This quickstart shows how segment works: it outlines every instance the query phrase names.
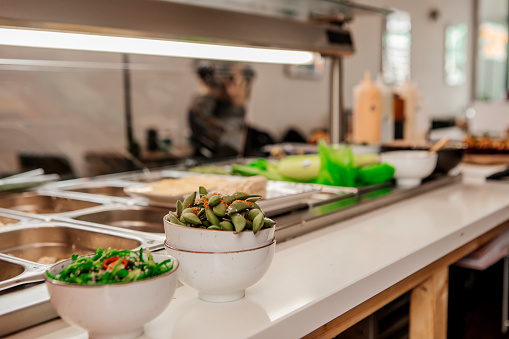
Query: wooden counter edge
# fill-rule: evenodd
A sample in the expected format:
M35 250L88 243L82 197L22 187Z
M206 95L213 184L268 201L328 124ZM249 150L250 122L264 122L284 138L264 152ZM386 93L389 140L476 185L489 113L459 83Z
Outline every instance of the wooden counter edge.
M420 270L404 279L336 318L303 337L304 339L327 338L333 338L355 324L378 310L393 300L407 292L419 286L435 276L443 276L444 272L449 266L493 239L504 231L509 229L509 221L507 221L480 236ZM448 279L447 276L442 279Z

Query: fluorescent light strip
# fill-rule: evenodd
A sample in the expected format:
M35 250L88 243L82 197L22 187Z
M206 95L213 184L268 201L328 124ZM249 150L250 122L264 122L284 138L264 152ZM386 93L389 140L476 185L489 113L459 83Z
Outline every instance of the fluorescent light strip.
M118 37L73 33L4 28L0 28L0 45L63 49L138 54L179 57L237 61L267 63L294 64L312 64L319 54L313 52L262 48L243 47L176 41L135 38Z

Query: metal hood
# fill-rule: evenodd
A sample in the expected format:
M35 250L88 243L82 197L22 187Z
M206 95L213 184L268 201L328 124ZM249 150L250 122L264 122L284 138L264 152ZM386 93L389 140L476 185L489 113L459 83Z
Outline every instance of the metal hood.
M284 18L274 15L267 15L218 7L207 7L188 3L153 0L0 0L0 26L7 27L28 28L131 37L153 38L244 46L267 47L318 52L325 56L345 56L354 53L354 45L349 31L344 28L344 23L351 19L352 14L348 7L349 2L340 2L344 10L338 10L338 2L329 2L327 13L310 15L306 18ZM330 7L337 13L331 15ZM318 1L313 3L327 3Z

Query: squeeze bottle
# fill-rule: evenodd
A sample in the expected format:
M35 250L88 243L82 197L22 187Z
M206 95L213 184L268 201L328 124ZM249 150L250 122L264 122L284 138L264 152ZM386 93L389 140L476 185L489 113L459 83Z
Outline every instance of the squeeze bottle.
M377 144L381 142L381 94L375 83L371 79L369 71L366 71L363 80L353 88L354 100L354 104L352 124L352 143L360 143Z
M424 118L418 115L424 114L420 108L420 103L421 97L416 84L412 83L406 79L403 83L396 87L396 91L400 97L404 100L404 110L405 116L404 116L403 139L411 141L426 141L426 126L422 126Z

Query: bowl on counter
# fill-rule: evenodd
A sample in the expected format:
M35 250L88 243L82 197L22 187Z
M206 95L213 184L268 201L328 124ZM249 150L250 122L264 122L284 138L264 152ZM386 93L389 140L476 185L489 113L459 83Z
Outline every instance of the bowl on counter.
M212 302L228 302L240 299L245 296L245 290L260 280L268 270L272 261L275 252L276 240L273 240L269 243L260 247L241 251L203 252L183 250L172 247L165 243L165 247L166 253L176 258L181 264L179 279L183 284L197 290L199 298L205 301Z
M251 230L246 230L237 234L233 231L219 230L215 230L178 225L169 221L167 214L163 219L165 235L166 235L166 244L170 247L183 250L202 252L222 252L247 250L262 247L274 241L275 237L275 227L265 228L260 229L255 235Z
M160 263L165 260L173 259L173 268L169 271L160 275L141 280L129 282L103 285L82 285L55 280L44 274L45 281L50 297L50 302L60 317L69 323L88 331L90 339L105 338L136 338L144 332L144 325L162 313L170 303L177 287L179 264L178 260L165 254L152 253L155 262ZM55 276L71 264L73 260L69 259L49 267L48 272Z
M239 191L230 194L208 193L206 188L200 187L198 198L196 192L187 196L183 202L178 201L175 212L170 211L163 219L166 237L165 244L166 253L176 258L181 264L179 279L181 283L197 290L200 299L211 302L228 302L243 298L246 289L260 280L267 271L272 261L276 245L275 234L275 222L266 216L256 202L260 196ZM257 200L247 200L253 198Z
M456 141L450 141L446 146L438 151L437 165L432 173L438 173L447 174L450 170L454 168L462 161L467 150L467 146L465 143ZM411 142L404 140L396 140L392 142L383 144L381 147L381 152L384 152L400 150L417 150L424 151L429 150L434 143L425 141L421 142Z
M381 162L387 163L394 167L395 169L394 177L398 186L405 187L414 187L420 185L423 179L432 174L437 164L438 154L436 153L429 153L428 151L410 150L401 150L399 151L382 152L380 156L381 158Z

